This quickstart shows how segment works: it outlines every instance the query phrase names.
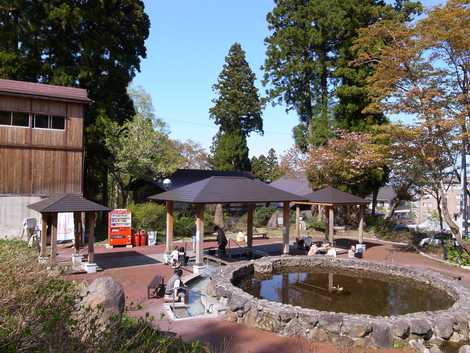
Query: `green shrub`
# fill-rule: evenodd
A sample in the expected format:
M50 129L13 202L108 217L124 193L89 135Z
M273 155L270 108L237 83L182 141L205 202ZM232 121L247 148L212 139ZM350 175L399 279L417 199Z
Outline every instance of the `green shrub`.
M324 221L316 217L313 217L306 219L305 222L307 229L312 229L323 232L326 230L326 225Z
M156 231L163 232L166 228L166 207L162 205L152 202L148 202L146 203L134 204L130 204L129 207L132 213L132 227L135 229L143 229L147 231Z
M191 237L196 226L195 225L195 217L190 217L183 215L176 214L175 216L174 229L174 233L176 237Z
M81 320L75 307L80 298L78 286L73 282L62 279L58 273L50 274L45 268L37 263L37 253L28 248L24 242L0 240L0 351L7 353L29 352L34 353L50 352L63 353L129 353L133 352L146 353L154 352L163 353L208 353L207 349L197 342L187 343L166 333L153 329L150 318L134 319L125 315L121 318L115 318L110 327L99 329L99 312L86 313L88 320Z
M276 210L276 208L271 206L267 206L269 207L257 207L255 210L253 219L255 228L256 227L265 227L267 224L272 215Z
M454 246L448 242L445 242L444 246L446 251L447 256L447 260L453 263L463 266L469 266L470 264L470 256L462 250Z

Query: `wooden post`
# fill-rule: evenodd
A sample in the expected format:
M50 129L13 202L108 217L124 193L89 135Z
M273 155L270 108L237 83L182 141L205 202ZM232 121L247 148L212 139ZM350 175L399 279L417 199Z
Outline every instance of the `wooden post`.
M300 238L300 205L296 205L296 217L295 224L296 234L296 238Z
M200 266L203 265L203 252L204 230L204 205L199 203L196 207L196 261L196 265Z
M290 216L290 203L286 201L283 205L283 254L289 254L289 236Z
M40 242L40 258L43 258L47 256L47 232L49 220L49 218L47 214L42 214L41 232L40 237L41 235Z
M52 266L56 263L57 245L57 227L58 213L53 213L52 216L52 222L51 227L52 225L51 232L51 251L50 262Z
M358 236L359 244L362 244L363 242L363 235L364 217L364 205L360 205L359 207L360 209L359 214L360 220L359 218L359 223Z
M81 242L82 233L81 212L75 212L73 213L74 219L74 242L75 254L79 254Z
M87 212L86 215L87 232L88 236L88 263L90 264L94 263L94 243L95 239L94 234L95 225L96 217L96 213L94 212Z
M334 238L334 211L333 206L331 206L329 207L329 211L328 232L328 238L331 245L333 246Z
M170 253L172 250L173 244L174 222L173 205L173 201L167 201L166 204L167 213L166 216L166 245L165 249L166 253Z
M247 247L250 252L251 252L253 245L253 223L254 205L252 204L248 204L247 207Z

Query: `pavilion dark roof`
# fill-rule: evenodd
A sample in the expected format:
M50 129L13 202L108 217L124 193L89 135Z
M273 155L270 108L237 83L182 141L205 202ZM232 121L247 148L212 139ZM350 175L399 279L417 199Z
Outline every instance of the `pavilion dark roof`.
M191 203L207 204L220 203L244 203L294 201L300 201L305 200L305 198L273 187L260 181L244 177L218 176L213 176L197 182L193 183L159 194L149 197L149 199Z
M370 203L366 200L357 196L339 190L332 187L325 187L325 188L318 190L304 196L310 202L318 204L341 205L366 204Z
M104 206L89 200L85 198L80 194L72 193L68 193L64 194L57 194L35 203L28 205L27 207L41 213L72 212L83 212L106 211L110 211L110 209Z
M87 95L87 90L79 88L54 85L29 82L12 80L0 79L0 94L23 96L28 96L38 98L80 102L87 103L91 102Z

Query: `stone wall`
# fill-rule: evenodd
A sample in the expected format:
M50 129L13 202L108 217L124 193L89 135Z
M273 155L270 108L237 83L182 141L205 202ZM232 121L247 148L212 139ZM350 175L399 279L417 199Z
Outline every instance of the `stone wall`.
M354 259L337 259L322 257L289 256L266 257L254 262L245 262L227 266L224 270L213 278L215 292L218 297L228 301L226 319L287 336L301 336L313 341L328 341L338 344L345 344L360 347L372 346L381 347L391 347L404 344L410 341L425 341L437 345L446 340L457 342L469 339L470 304L470 291L454 279L437 273L408 267L384 264ZM256 271L257 275L268 274L282 269L299 267L306 270L317 266L329 268L347 268L348 270L369 271L381 274L404 277L432 285L448 293L456 301L449 309L431 312L421 312L395 316L383 317L358 314L357 315L320 311L256 298L231 283Z

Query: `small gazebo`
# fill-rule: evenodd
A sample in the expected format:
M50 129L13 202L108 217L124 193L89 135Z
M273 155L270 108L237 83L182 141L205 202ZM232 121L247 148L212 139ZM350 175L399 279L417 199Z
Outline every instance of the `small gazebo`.
M50 229L51 239L51 248L49 260L51 264L55 264L57 251L57 227L58 213L73 212L74 216L74 235L75 255L78 255L83 232L82 225L82 213L85 213L85 226L88 236L88 265L96 268L94 261L94 230L96 218L96 212L107 212L111 210L104 206L84 198L81 194L71 193L66 193L62 194L57 194L35 203L28 205L29 208L41 213L42 219L42 224L40 244L40 261L47 261L47 230Z
M332 187L326 187L303 196L307 201L296 202L297 207L296 216L296 230L299 231L299 218L300 214L299 209L299 205L303 204L308 205L317 205L325 207L327 223L326 230L329 242L333 244L334 236L334 211L336 207L343 206L359 206L359 215L358 240L361 245L363 240L364 211L365 207L369 202L366 200L352 194L341 191Z
M260 181L244 177L215 176L149 197L149 199L162 201L166 201L167 216L166 221L166 253L170 252L172 248L173 236L173 222L174 224L173 212L174 202L187 203L196 205L196 271L198 266L202 265L203 259L204 224L204 205L209 204L242 204L246 206L247 210L247 248L251 250L253 242L253 215L256 204L276 202L283 202L283 213L284 217L283 226L283 254L289 254L289 221L290 203L294 201L300 201L305 200L305 198L270 186Z

